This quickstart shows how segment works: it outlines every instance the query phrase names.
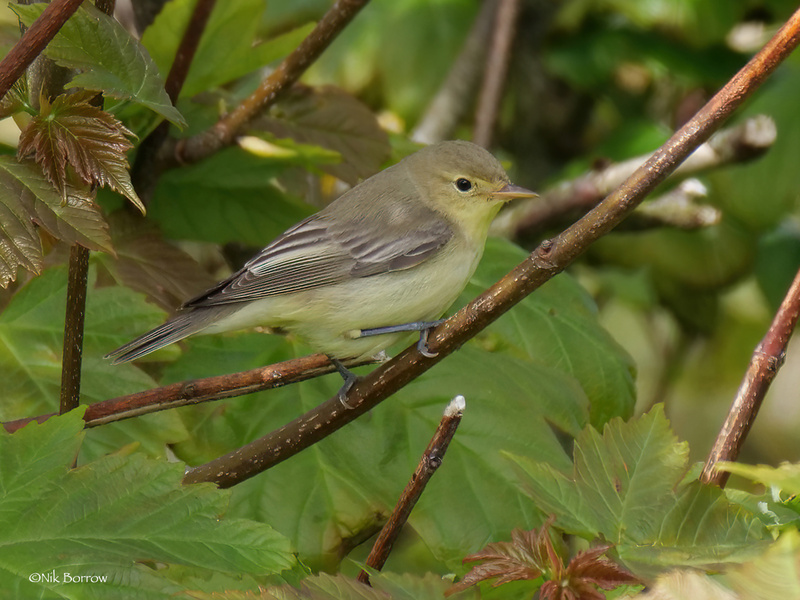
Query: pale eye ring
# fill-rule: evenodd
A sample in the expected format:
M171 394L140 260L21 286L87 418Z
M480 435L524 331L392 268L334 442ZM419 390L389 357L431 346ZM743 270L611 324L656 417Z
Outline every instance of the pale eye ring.
M455 185L458 190L462 192L467 192L471 190L473 186L472 182L465 178L461 177L455 181Z

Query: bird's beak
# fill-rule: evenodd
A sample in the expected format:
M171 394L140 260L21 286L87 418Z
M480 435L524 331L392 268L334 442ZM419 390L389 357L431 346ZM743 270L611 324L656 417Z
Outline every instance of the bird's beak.
M506 202L518 198L533 198L539 195L527 189L517 185L509 183L490 195L495 198Z

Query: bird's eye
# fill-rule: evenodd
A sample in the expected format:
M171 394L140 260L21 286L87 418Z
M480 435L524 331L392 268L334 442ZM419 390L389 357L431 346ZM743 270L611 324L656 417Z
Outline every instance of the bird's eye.
M462 192L466 192L472 189L472 183L468 179L464 178L458 178L455 183L457 189Z

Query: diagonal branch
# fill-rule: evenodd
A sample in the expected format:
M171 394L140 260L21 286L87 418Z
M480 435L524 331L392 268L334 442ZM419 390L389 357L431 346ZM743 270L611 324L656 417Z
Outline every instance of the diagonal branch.
M366 412L443 359L545 282L563 270L595 241L610 231L619 223L696 148L710 136L778 66L800 42L800 10L798 10L754 58L746 64L713 98L620 186L586 216L555 238L544 242L525 260L500 281L436 329L429 338L429 349L439 355L427 359L413 346L371 372L351 388L346 401L353 409L347 409L334 397L283 427L225 456L190 470L184 478L185 483L212 481L223 487L229 487L269 468L313 444Z
M702 482L724 487L730 473L715 469L719 461L735 461L754 422L767 391L783 363L788 343L800 315L800 271L798 271L788 292L781 304L768 331L753 353L750 363L724 423L703 468L700 478Z
M178 162L196 162L231 144L237 135L241 133L248 123L294 84L306 70L322 53L346 26L366 4L369 0L337 0L312 31L301 43L261 84L258 89L206 132L179 142L175 149Z
M0 99L4 96L25 70L42 51L73 13L77 11L83 0L53 0L42 13L25 32L19 41L0 62Z
M431 478L441 465L445 454L461 422L466 405L465 398L460 395L453 398L446 408L438 426L423 454L414 473L402 493L390 517L380 532L366 561L366 566L378 571L382 569L403 527ZM358 581L369 585L369 573L363 569L358 576Z

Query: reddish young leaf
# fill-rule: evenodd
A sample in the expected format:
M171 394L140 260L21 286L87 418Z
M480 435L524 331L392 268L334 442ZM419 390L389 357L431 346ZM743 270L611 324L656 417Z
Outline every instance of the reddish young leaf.
M544 583L540 589L540 600L605 600L605 595L596 588L599 587L607 591L622 585L639 583L638 579L632 574L609 559L600 557L612 546L607 544L577 554L570 562L567 568L563 573L553 574L552 578Z
M87 185L107 186L125 196L144 213L144 208L131 184L126 154L133 146L128 138L134 135L113 116L90 104L89 100L96 96L96 92L82 92L60 95L51 104L43 97L39 116L35 116L19 137L18 157L32 155L48 179L66 199L67 188L72 177L76 177Z
M553 547L549 534L549 528L553 520L552 516L538 530L524 531L516 529L512 532L512 542L489 543L483 550L464 558L464 562L486 561L472 568L462 580L449 588L445 594L449 595L463 590L482 581L496 578L493 587L515 580L533 580L541 577L544 572L563 569L563 565Z

